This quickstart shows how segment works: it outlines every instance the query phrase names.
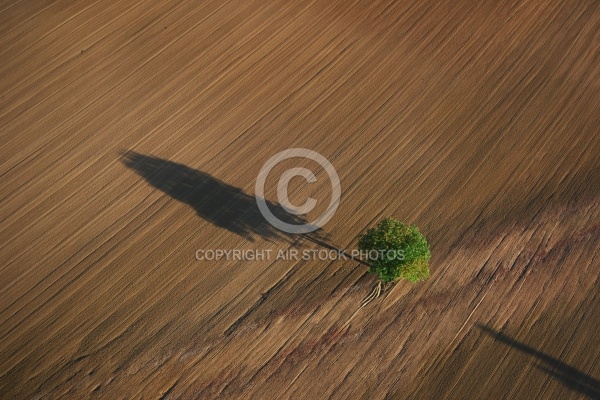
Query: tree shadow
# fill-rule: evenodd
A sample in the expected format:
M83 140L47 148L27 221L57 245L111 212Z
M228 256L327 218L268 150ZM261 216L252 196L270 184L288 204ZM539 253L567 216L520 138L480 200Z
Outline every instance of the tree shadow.
M600 399L600 381L569 365L551 356L537 350L485 325L477 324L477 327L490 336L520 351L530 355L536 358L538 368L552 377L560 381L571 389L593 399Z
M145 155L132 151L128 151L121 154L120 158L122 163L142 177L150 184L173 198L190 206L196 211L197 215L214 225L236 234L250 241L254 241L255 235L267 240L284 240L295 243L302 238L321 241L327 238L320 229L307 234L299 235L286 233L272 226L261 213L257 205L255 197L247 194L239 188L230 185L206 173L181 164L149 155ZM294 225L307 224L306 218L288 213L282 206L273 202L266 200L267 205L273 214L282 221Z

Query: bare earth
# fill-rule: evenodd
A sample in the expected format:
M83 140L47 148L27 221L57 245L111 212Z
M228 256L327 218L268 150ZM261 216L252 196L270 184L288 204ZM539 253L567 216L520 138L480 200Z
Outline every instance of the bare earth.
M205 1L0 1L0 234L0 398L238 398L375 399L600 398L600 261L600 3L594 0L484 1L457 0ZM324 249L327 245L353 250L360 234L386 215L417 224L431 242L431 279L416 285L401 283L361 310L358 305L377 283L364 266L348 260L197 261L197 249ZM272 228L256 211L254 185L259 168L276 152L295 146L315 150L329 159L340 176L343 196L336 214L315 239L288 236ZM328 176L321 171L316 184L293 179L290 198L299 205L309 196L328 202ZM277 171L296 165L290 160L269 176L267 199L276 203Z

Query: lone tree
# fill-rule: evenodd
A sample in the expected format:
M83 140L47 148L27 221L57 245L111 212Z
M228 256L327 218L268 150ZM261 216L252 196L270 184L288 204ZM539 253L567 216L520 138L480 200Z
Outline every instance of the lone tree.
M415 225L407 225L393 218L385 218L375 227L370 229L359 239L358 246L359 250L368 256L368 261L370 265L370 271L376 274L379 278L379 283L372 293L363 302L363 306L380 295L382 283L387 284L394 282L402 278L414 283L428 278L430 273L429 268L430 251L428 242Z

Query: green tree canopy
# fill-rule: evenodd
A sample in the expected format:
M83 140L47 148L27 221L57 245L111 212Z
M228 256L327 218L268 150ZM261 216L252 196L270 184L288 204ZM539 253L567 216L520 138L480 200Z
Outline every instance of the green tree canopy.
M378 275L379 279L384 282L392 282L402 278L414 283L429 278L429 266L430 252L428 242L415 225L407 225L393 218L385 218L375 227L370 229L359 239L358 246L359 250L369 254L370 271Z

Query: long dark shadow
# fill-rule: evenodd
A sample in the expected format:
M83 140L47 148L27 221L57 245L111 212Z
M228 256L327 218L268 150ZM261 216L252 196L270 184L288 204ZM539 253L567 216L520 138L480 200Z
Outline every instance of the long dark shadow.
M538 362L538 368L564 383L567 387L593 399L600 399L600 381L569 365L551 356L537 350L502 333L482 324L475 325L484 332L499 341L536 358Z
M263 216L257 206L255 197L247 194L242 190L226 183L206 173L181 164L149 155L145 155L132 151L122 153L120 158L123 164L145 179L148 183L171 197L192 207L200 217L213 224L236 234L250 241L254 241L255 236L270 240L285 240L291 242L295 242L302 238L321 241L327 239L321 230L302 235L294 235L283 232L271 225ZM299 225L308 223L303 217L290 214L280 205L266 200L267 204L272 213L281 220L290 224Z

